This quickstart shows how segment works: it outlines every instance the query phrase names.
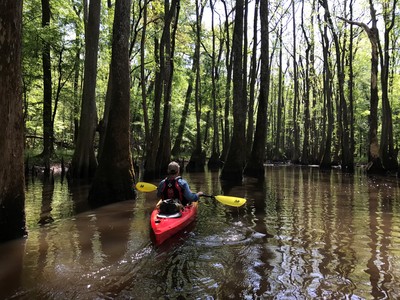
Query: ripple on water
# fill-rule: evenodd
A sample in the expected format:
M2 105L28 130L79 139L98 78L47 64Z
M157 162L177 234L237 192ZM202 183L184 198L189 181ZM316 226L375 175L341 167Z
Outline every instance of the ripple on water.
M216 247L230 245L242 245L246 244L251 243L256 240L264 238L268 235L262 233L256 232L250 229L245 227L236 226L232 226L223 233L224 234L218 233L201 237L197 237L195 243L202 246L211 247Z

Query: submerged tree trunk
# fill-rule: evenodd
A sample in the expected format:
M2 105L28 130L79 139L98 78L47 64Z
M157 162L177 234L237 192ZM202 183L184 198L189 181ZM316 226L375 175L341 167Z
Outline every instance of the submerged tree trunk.
M205 153L202 149L201 132L201 127L200 123L201 117L201 108L200 85L200 54L201 22L203 14L204 9L204 5L200 3L200 8L199 5L199 1L196 0L196 42L194 56L193 61L195 72L195 103L196 125L196 143L195 148L191 155L189 162L185 170L192 171L204 171L205 162L206 158Z
M140 67L141 89L142 102L143 114L143 120L145 128L145 147L147 147L151 144L150 131L150 125L148 113L147 98L146 84L145 65L145 57L147 26L147 0L145 0L143 6L143 23L141 39L140 46Z
M282 143L281 144L283 134L282 133L283 121L282 123L283 115L283 82L284 78L283 73L283 41L282 37L283 31L283 26L281 22L280 26L279 43L279 60L278 83L277 107L276 118L276 131L274 144L273 157L273 161L282 161L284 157L283 158L283 154Z
M264 169L265 149L267 130L267 111L269 92L270 80L269 57L269 30L268 26L269 22L269 6L268 1L261 1L260 8L261 32L261 74L260 91L257 118L256 128L253 145L250 158L244 171L244 174L250 176L258 178L264 178L265 174Z
M369 0L372 23L371 29L365 23L357 22L340 18L344 21L358 26L364 29L369 38L371 46L371 67L370 90L370 104L369 127L369 147L368 158L367 173L374 174L384 173L385 171L380 154L380 149L378 137L378 105L379 101L378 84L379 51L380 44L379 41L379 32L377 26L376 12L373 6L372 0Z
M324 23L324 28L322 29L320 28L322 38L323 56L324 72L323 77L324 103L325 117L324 115L326 130L322 130L325 132L325 136L323 139L323 145L321 158L320 163L320 169L330 169L332 162L332 153L331 149L332 145L332 133L334 129L333 103L332 96L332 87L331 83L332 79L330 61L329 41L327 31L326 13L325 12ZM319 20L319 24L322 24L321 20Z
M97 166L97 160L95 156L94 145L94 141L97 124L96 95L96 85L99 37L101 0L92 0L89 5L89 12L87 22L85 29L85 54L84 77L81 114L79 130L76 148L74 153L69 172L72 178L91 178L95 173Z
M385 3L384 14L385 25L384 38L384 46L383 50L379 47L380 60L381 64L381 76L382 98L382 123L381 140L380 153L385 170L393 172L398 170L397 154L394 148L393 133L393 128L392 111L389 99L389 85L390 51L389 47L390 41L390 33L394 26L396 17L396 10L397 0L393 0L393 5L389 8L389 3Z
M25 196L24 163L23 157L24 149L24 129L23 122L21 65L22 15L22 1L8 0L0 2L0 37L0 48L1 50L0 55L0 143L0 243L10 240L22 237L26 234L25 219Z
M181 151L181 147L187 119L188 115L190 102L193 89L193 77L194 76L190 75L189 83L188 86L185 99L184 107L182 111L182 115L180 121L177 134L176 136L174 145L172 149L171 153L173 157L177 157L180 155ZM194 66L192 69L192 74L193 72Z
M171 104L172 82L174 66L173 61L173 50L174 52L173 41L174 37L171 38L171 24L173 23L174 30L173 31L173 37L174 35L178 24L179 8L179 0L173 0L170 7L169 0L166 0L164 7L165 12L164 25L164 29L161 40L160 49L160 61L162 65L161 79L163 83L163 96L164 102L163 119L162 123L158 149L156 163L157 172L159 176L166 173L168 164L171 157L171 134L170 130L171 114Z
M339 39L336 32L334 28L329 9L327 0L323 0L323 4L325 11L326 19L331 30L332 35L334 40L336 58L336 62L339 99L338 119L339 119L338 123L340 131L340 140L341 158L342 170L350 172L354 171L353 155L351 153L349 124L348 123L348 111L346 99L345 100L344 85L345 74L344 67L344 63L342 59L341 49Z
M226 67L227 73L226 80L225 95L224 118L224 126L223 131L224 129L223 140L223 147L221 155L221 160L225 161L227 156L230 145L230 141L231 137L230 132L231 132L230 127L230 120L231 98L231 94L232 72L232 56L230 46L230 36L229 21L226 2L222 0L224 6L225 20L224 24L226 37L225 36L226 52Z
M245 126L246 122L247 104L243 96L243 86L242 69L243 65L242 61L243 55L242 45L243 41L243 12L244 4L243 0L236 0L236 12L233 39L232 56L233 54L233 118L234 122L233 127L233 133L231 141L231 145L229 149L226 161L221 172L221 180L241 181L243 178L243 169L245 165L246 153L245 144L246 146Z
M109 122L106 131L105 142L103 151L92 185L89 195L89 202L94 206L98 206L108 204L114 202L136 198L136 193L133 188L134 176L130 147L130 75L129 60L130 12L131 0L117 0L116 3L113 30L112 58L111 65L111 73L113 86L111 100L109 116Z
M307 46L305 52L305 59L306 61L304 73L305 73L304 77L304 92L303 96L304 112L303 140L302 149L301 159L300 160L301 164L308 165L310 162L310 116L310 91L311 87L310 80L311 67L310 60L312 45L306 31L304 21L304 2L302 2L301 15L301 26L304 38L306 42Z
M257 77L258 68L257 67L257 54L258 40L257 36L258 26L258 20L259 0L256 0L254 11L253 30L253 44L251 60L250 75L249 93L248 118L248 123L246 137L247 135L247 141L246 148L248 151L248 158L250 157L252 146L253 140L254 124L253 120L255 97L255 92Z
M213 0L210 0L211 16L211 22L212 42L211 65L211 78L212 88L211 92L212 104L213 134L211 155L209 159L208 164L209 169L217 169L221 167L220 155L219 150L219 135L218 116L219 112L217 104L217 90L216 83L217 79L216 52L216 48L215 46L216 40L214 22L214 11Z
M297 58L296 23L296 19L297 18L293 17L293 75L294 87L292 120L293 124L293 145L291 161L294 163L299 163L300 159L300 131L298 118L299 110L299 87ZM292 0L292 13L295 17L295 0Z
M49 175L50 167L50 158L53 154L54 150L53 142L53 138L54 132L52 118L52 83L51 60L51 51L50 42L45 39L44 37L43 42L42 58L43 76L43 151L41 155L43 157L45 166L45 173ZM50 6L49 0L42 0L42 27L45 28L50 26L51 11Z
M148 180L156 178L158 174L157 170L156 165L157 152L159 143L160 135L160 116L162 93L162 88L161 71L158 67L155 76L154 106L153 121L151 130L150 143L146 145L146 156L144 169L143 174L143 180ZM159 48L159 43L156 37L154 41L155 64L160 65Z

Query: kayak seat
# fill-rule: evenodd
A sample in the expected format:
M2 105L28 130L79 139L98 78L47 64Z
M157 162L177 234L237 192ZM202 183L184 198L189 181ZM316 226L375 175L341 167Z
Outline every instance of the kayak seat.
M170 214L160 214L162 213L157 214L157 217L160 218L178 218L182 216L182 213L180 212L176 212L178 213Z

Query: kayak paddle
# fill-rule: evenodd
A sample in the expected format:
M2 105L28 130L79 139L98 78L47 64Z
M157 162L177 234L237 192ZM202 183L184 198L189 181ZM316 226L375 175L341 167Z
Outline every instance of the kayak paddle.
M157 188L158 187L153 184L144 182L138 182L136 185L136 189L142 192L151 192L156 190Z
M246 199L244 198L236 197L232 196L220 195L212 196L214 195L206 195L204 194L201 196L215 199L221 203L225 205L236 207L240 207L246 203ZM153 184L144 182L138 182L136 185L136 189L142 192L151 192L156 190L157 188L158 187Z
M236 207L239 207L245 204L247 199L243 198L231 196L219 195L214 196L212 195L207 195L203 194L202 197L206 197L210 198L215 199L221 203L225 205Z

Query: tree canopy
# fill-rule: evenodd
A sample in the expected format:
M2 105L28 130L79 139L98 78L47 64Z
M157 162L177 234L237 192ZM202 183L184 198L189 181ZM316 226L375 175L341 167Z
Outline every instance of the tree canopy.
M129 61L130 77L131 148L135 162L143 162L151 178L161 176L169 158L188 159L201 170L207 157L217 158L217 167L239 163L230 172L240 173L248 163L257 170L266 160L325 166L340 165L350 172L357 163L369 164L370 170L376 172L397 171L400 108L399 53L399 25L397 0L361 1L340 1L333 5L324 0L270 0L266 8L257 1L195 0L141 0L133 2L130 15ZM89 60L85 31L90 22L88 1L69 0L65 1L50 0L51 20L42 26L42 6L39 0L24 1L23 14L23 89L26 149L42 149L49 131L55 148L75 149L79 134L79 122L85 115L81 104L85 91L84 65ZM107 96L109 89L112 37L115 3L111 1L101 1L100 26L95 84L96 134L93 147L98 153L104 122L107 118ZM42 56L45 47L49 47L51 79L51 130L46 132ZM264 176L248 169L248 176ZM269 16L263 32L263 15ZM229 154L236 149L242 150L230 158ZM378 158L381 165L374 164Z

